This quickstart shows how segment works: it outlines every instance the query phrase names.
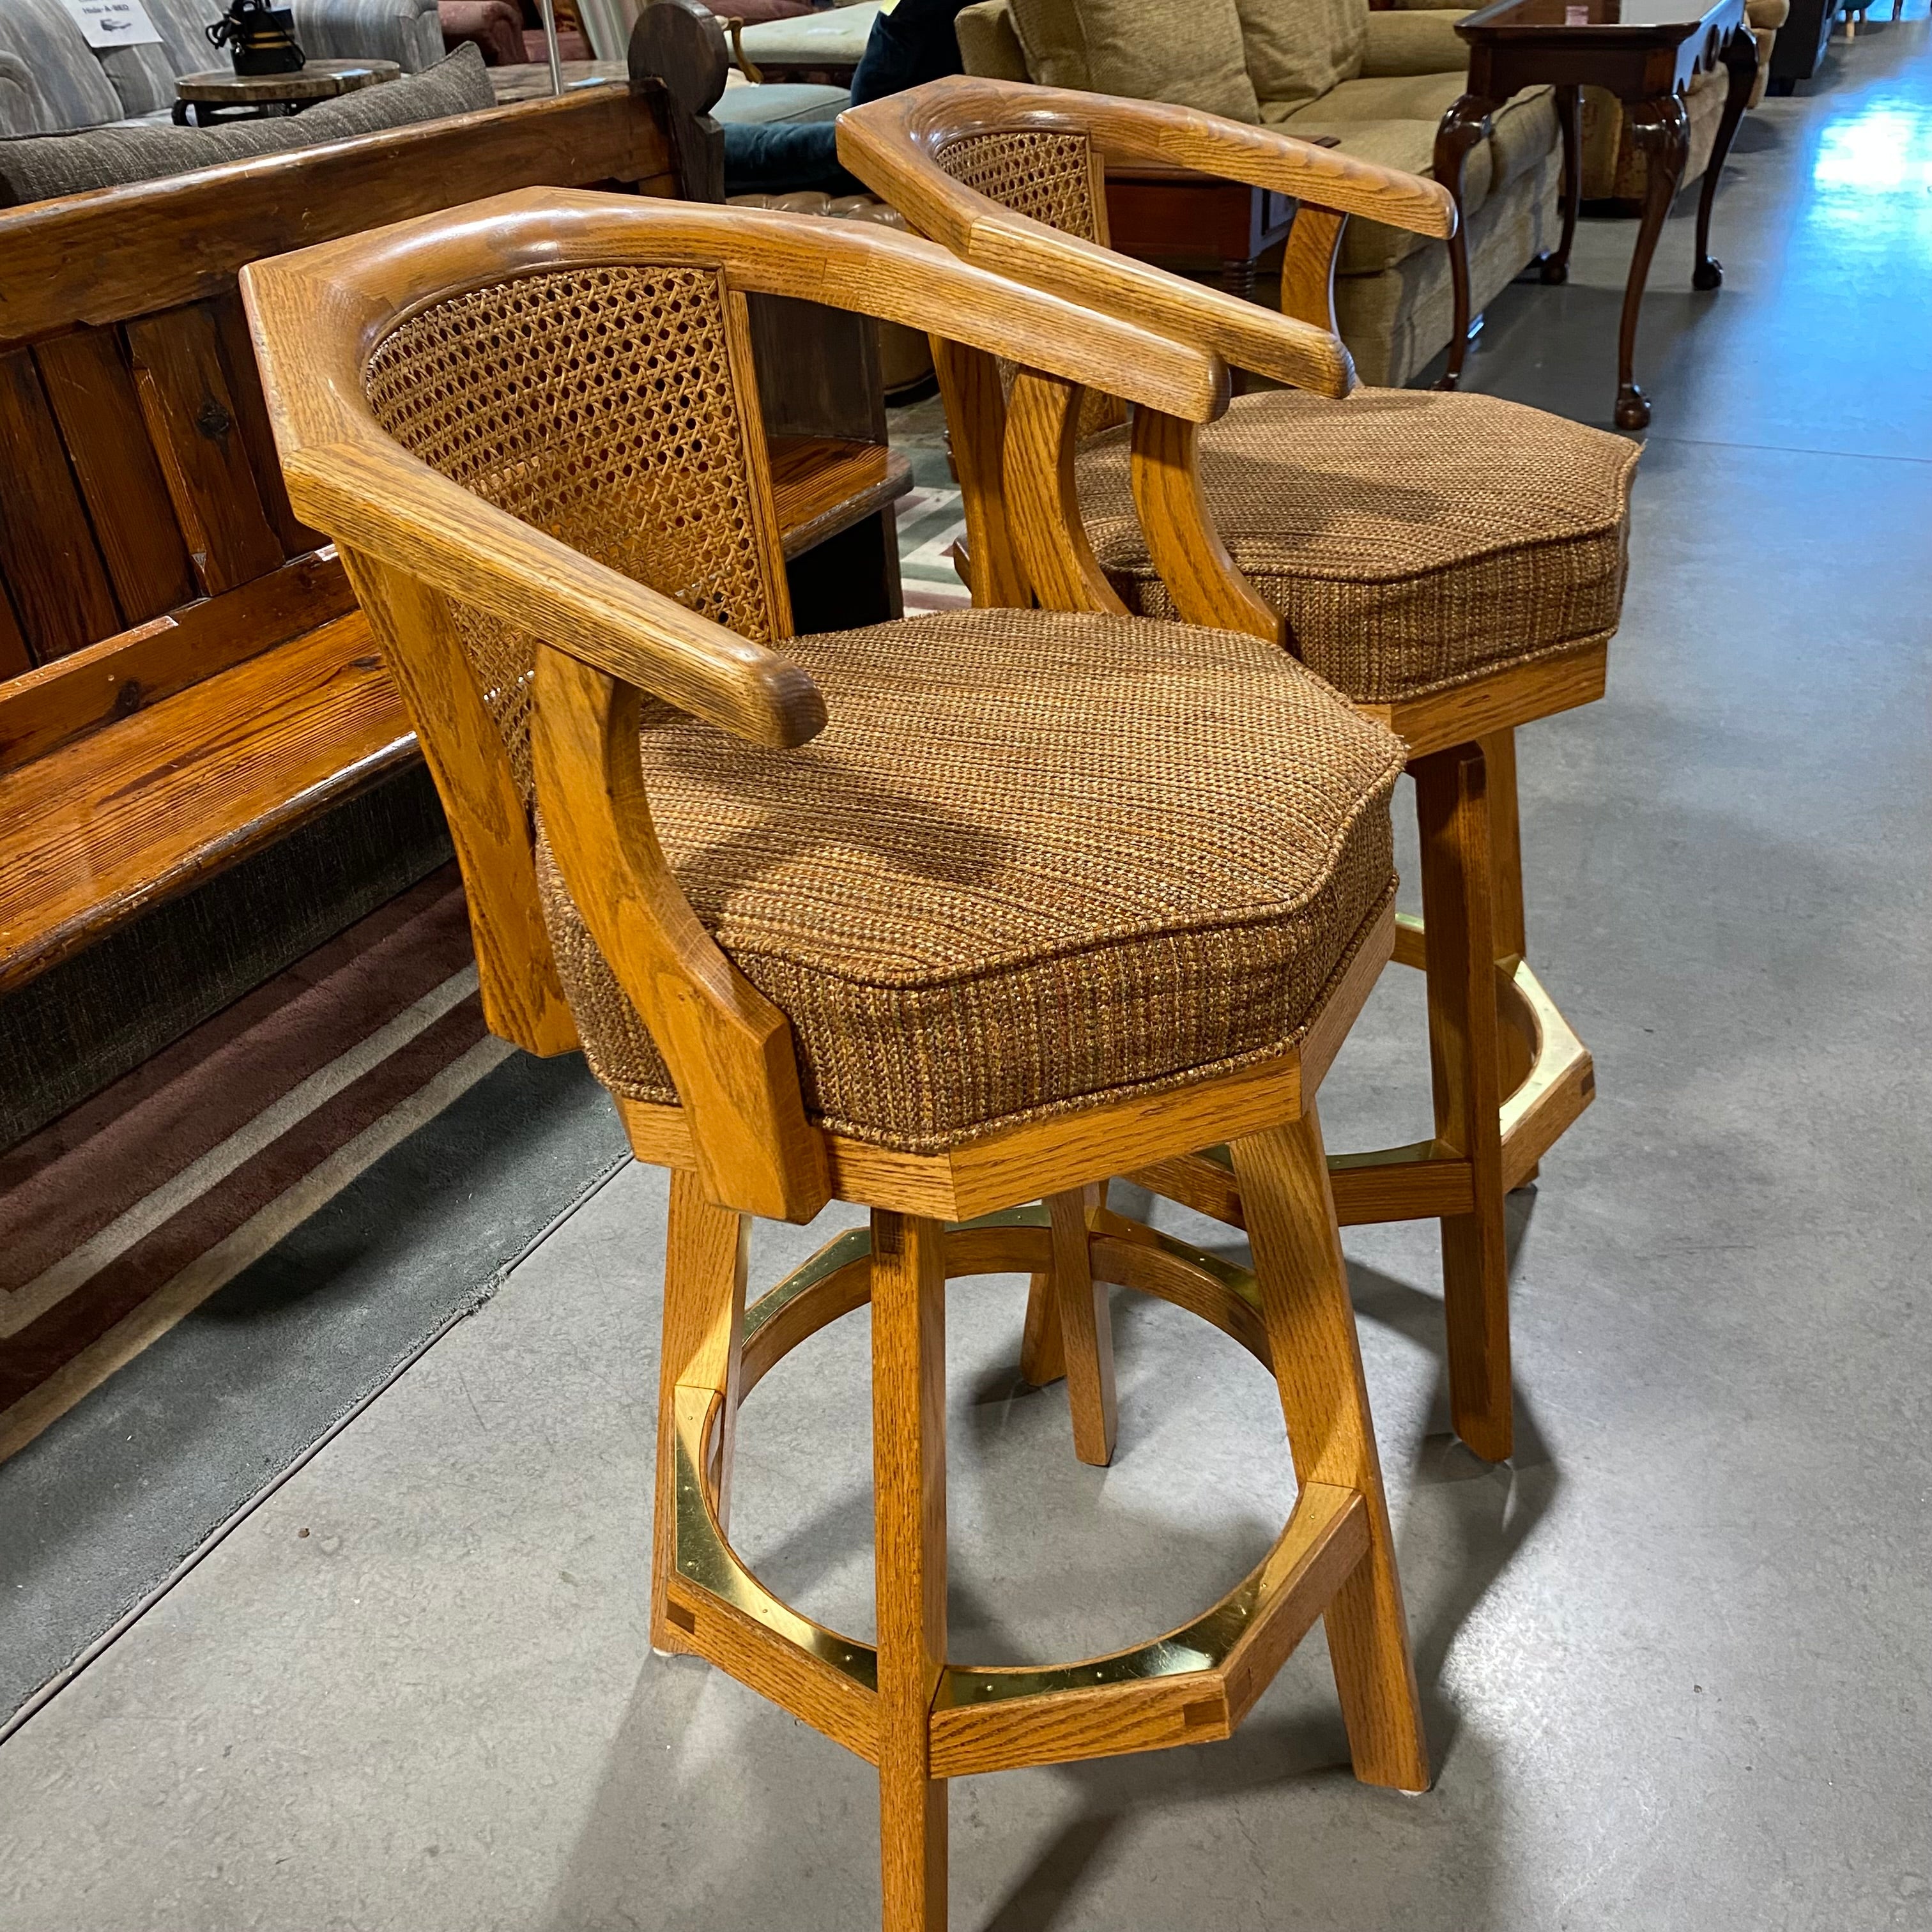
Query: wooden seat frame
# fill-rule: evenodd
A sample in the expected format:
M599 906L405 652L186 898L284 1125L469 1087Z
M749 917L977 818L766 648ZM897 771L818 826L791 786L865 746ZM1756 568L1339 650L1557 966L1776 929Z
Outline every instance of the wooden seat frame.
M1227 1736L1317 1616L1323 1617L1357 1775L1412 1792L1430 1778L1390 1531L1314 1102L1315 1090L1394 943L1386 914L1364 931L1298 1048L1173 1093L1104 1103L1010 1127L938 1154L898 1154L824 1132L806 1116L789 1028L698 924L653 836L637 746L646 692L757 744L800 746L825 722L820 694L782 649L752 643L506 514L407 454L380 428L363 390L369 356L398 322L443 297L526 274L616 263L706 266L718 273L754 498L766 476L743 312L750 292L794 296L946 334L956 378L998 386L997 356L1019 364L1012 434L999 452L968 440L969 488L1040 506L1054 527L1028 539L1035 562L1082 541L1063 515L1054 456L1024 434L1084 383L1113 387L1162 420L1194 424L1226 407L1228 374L1217 358L979 271L929 243L870 226L550 191L514 195L254 266L243 283L292 501L337 542L406 700L448 810L470 896L486 1014L499 1034L540 1052L567 1042L572 1024L541 924L529 820L451 616L455 600L537 634L532 748L538 803L572 897L671 1069L682 1105L619 1104L638 1156L671 1168L652 1593L653 1645L701 1654L878 1766L884 1924L892 1932L936 1932L946 1924L946 1779L970 1772L1184 1744ZM948 1278L1015 1270L1050 1275L1092 1304L1107 1282L1139 1288L1202 1314L1266 1363L1277 1382L1300 1491L1282 1536L1253 1574L1204 1616L1147 1646L1050 1670L965 1669L946 1658L944 1327ZM772 1596L730 1549L725 1525L738 1405L773 1364L826 1322L869 1303L872 1325L878 1639L868 1646L820 1627ZM1106 1211L1107 1174L1227 1140L1254 1241L1253 1273L1230 1268ZM747 1234L753 1214L804 1222L836 1196L871 1215L747 1310ZM790 634L769 504L754 503L779 635Z
M1340 398L1354 386L1354 370L1335 328L1332 288L1346 219L1352 214L1436 237L1454 233L1455 203L1436 183L1189 108L977 78L940 80L848 111L838 121L841 160L920 230L968 260L1209 351L1274 380ZM1472 1450L1493 1461L1511 1453L1513 1423L1504 1196L1534 1178L1541 1156L1591 1102L1593 1062L1526 963L1514 728L1597 699L1605 690L1606 642L1550 661L1504 668L1428 696L1358 706L1404 739L1417 790L1424 918L1400 920L1394 958L1426 974L1434 1127L1426 1142L1330 1157L1330 1181L1342 1225L1431 1218L1440 1220L1453 1426ZM1300 205L1286 249L1280 314L1114 252L1106 244L1107 158L1186 167L1297 196ZM1208 525L1195 427L1136 409L1132 432L1132 485L1154 560L1181 618L1288 643L1283 619L1258 596ZM1023 216L953 178L940 158L961 139L1034 131L1085 141L1096 242ZM968 503L968 567L976 603L1022 602L1029 586L1076 608L1118 612L1125 608L1083 542L1044 577L1035 568L1016 505L1003 526L998 504L982 496L978 516ZM1231 1226L1246 1226L1240 1190L1223 1149L1125 1168L1138 1183ZM1036 1382L1058 1378L1065 1348L1090 1358L1084 1302L1052 1310L1042 1278L1028 1311L1024 1370ZM1078 399L1046 416L1015 394L1024 432L1056 454L1066 517L1078 526L1075 474ZM1110 1460L1116 1426L1112 1388L1078 1385L1071 1387L1076 1453L1095 1464ZM1000 397L962 384L943 362L940 371L955 444L994 436Z

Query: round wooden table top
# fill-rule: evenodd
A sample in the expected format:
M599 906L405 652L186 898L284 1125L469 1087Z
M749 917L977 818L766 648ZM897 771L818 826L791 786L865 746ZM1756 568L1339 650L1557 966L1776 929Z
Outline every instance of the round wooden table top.
M218 105L238 105L324 99L400 77L400 64L389 60L309 59L301 69L270 74L239 75L230 69L209 70L178 76L177 97L182 102Z

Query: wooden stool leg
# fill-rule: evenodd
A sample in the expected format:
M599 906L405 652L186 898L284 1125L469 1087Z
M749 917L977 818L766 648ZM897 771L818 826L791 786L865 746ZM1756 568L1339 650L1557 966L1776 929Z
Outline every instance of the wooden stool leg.
M1456 1433L1477 1454L1491 1461L1506 1459L1511 1449L1511 1398L1508 1270L1502 1179L1492 849L1486 769L1481 748L1466 743L1414 762L1420 836L1436 1138L1471 1162L1474 1210L1441 1222L1452 1415Z
M718 1208L706 1196L694 1172L676 1170L671 1178L662 1340L650 1612L651 1646L662 1654L688 1651L692 1648L667 1616L667 1591L674 1556L676 1510L675 1390L680 1384L718 1389L724 1396L718 1436L721 1464L717 1515L722 1526L728 1526L730 1479L740 1381L740 1353L746 1300L749 1216Z
M880 1795L884 1932L944 1932L947 1914L947 1786L930 1776L930 1712L946 1651L944 1223L874 1209L872 1282Z
M1118 1415L1110 1310L1106 1284L1094 1280L1088 1239L1092 1221L1101 1204L1102 1189L1090 1186L1049 1197L1055 1268L1050 1279L1062 1341L1076 1456L1085 1464L1104 1467L1110 1462L1115 1442Z
M1054 1276L1051 1273L1039 1273L1030 1276L1021 1350L1021 1373L1025 1382L1035 1388L1046 1388L1064 1378L1067 1372Z
M1311 1104L1300 1120L1230 1143L1242 1192L1276 1378L1298 1482L1331 1483L1358 1491L1369 1511L1370 1551L1329 1605L1324 1624L1356 1775L1364 1782L1414 1792L1428 1789L1431 1774L1392 1535L1318 1117Z
M1515 738L1513 728L1507 728L1481 739L1487 778L1492 854L1492 909L1497 959L1500 970L1510 973L1527 952L1521 854ZM1515 1090L1529 1072L1533 1060L1532 1044L1516 1026L1499 1023L1499 1092L1504 1097ZM1523 1178L1524 1186L1537 1178L1534 1167Z

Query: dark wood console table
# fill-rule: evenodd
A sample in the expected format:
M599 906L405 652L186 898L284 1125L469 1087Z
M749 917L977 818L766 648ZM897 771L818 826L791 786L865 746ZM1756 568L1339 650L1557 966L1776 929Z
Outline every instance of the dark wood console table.
M1458 22L1455 31L1471 45L1468 91L1446 112L1435 140L1433 174L1460 201L1463 162L1497 107L1524 88L1554 85L1564 142L1565 178L1562 230L1558 249L1541 265L1546 283L1565 280L1580 196L1580 86L1587 83L1603 88L1624 103L1633 140L1648 159L1646 200L1624 294L1618 338L1618 386L1614 420L1622 430L1641 430L1650 423L1652 406L1634 379L1635 339L1642 298L1658 236L1681 184L1688 152L1688 118L1682 98L1694 76L1724 66L1730 74L1727 98L1702 187L1697 216L1694 287L1711 291L1721 285L1721 266L1708 253L1708 226L1718 182L1756 75L1756 52L1741 0L1499 0ZM1459 381L1469 333L1470 287L1466 247L1461 231L1450 242L1456 320L1442 388L1454 388Z

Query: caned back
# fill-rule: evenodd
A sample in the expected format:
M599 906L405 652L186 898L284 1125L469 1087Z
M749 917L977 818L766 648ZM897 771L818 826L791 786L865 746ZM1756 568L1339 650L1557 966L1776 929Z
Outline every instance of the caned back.
M397 442L448 478L567 545L755 642L778 642L791 632L742 304L718 271L703 267L618 265L536 272L447 297L411 314L385 338L370 359L365 382L373 412ZM536 637L454 601L452 613L526 806L533 801L529 716Z
M933 160L948 176L1016 213L1103 247L1108 241L1100 174L1088 136L1081 134L1014 130L964 134L946 141L934 149Z
M933 161L949 177L1014 212L1103 248L1109 244L1104 194L1104 176L1088 136L1083 134L1028 130L1012 130L959 135L944 142L933 150ZM1125 408L1117 399L1090 390L1082 399L1078 428L1084 440L1125 422ZM1011 365L1002 364L1002 382L1010 386Z

